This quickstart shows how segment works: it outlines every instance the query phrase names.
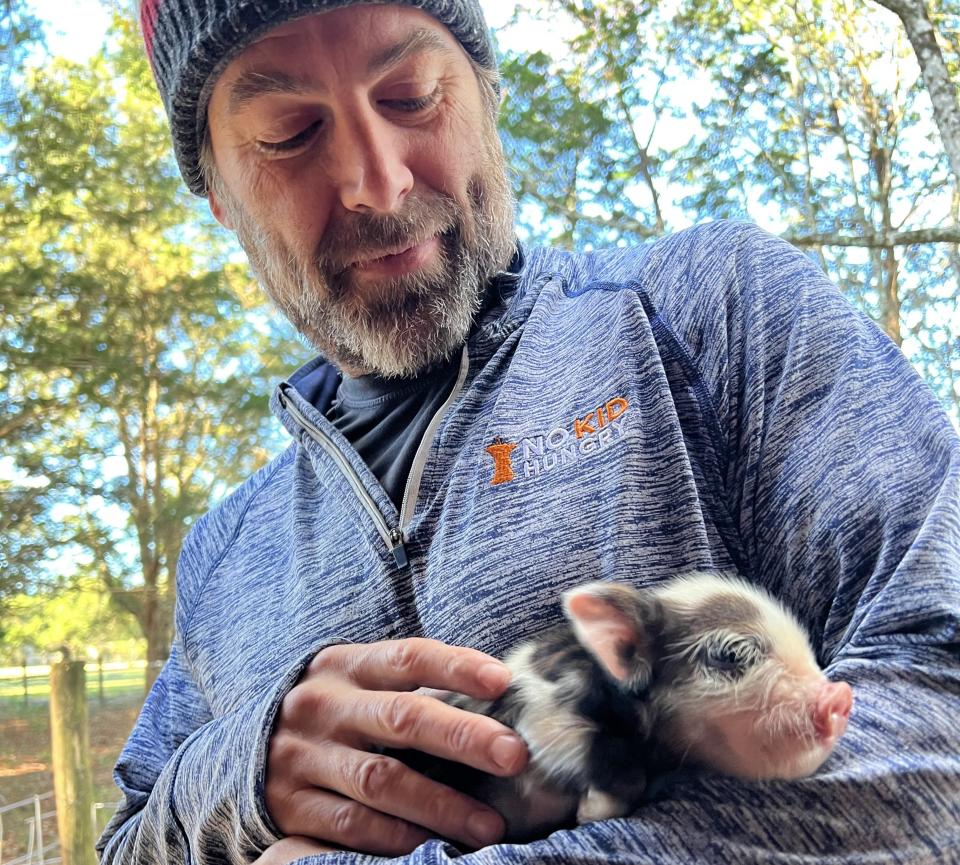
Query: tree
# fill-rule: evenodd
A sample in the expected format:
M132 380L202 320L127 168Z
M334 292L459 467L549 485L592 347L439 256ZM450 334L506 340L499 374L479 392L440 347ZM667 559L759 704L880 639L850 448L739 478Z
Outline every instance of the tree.
M7 631L5 642L10 650L2 655L9 662L19 661L19 652L27 646L44 653L60 651L70 657L85 658L88 648L101 648L108 643L135 639L139 630L134 619L120 612L110 600L109 594L95 575L80 575L71 586L56 594L23 593L11 599L12 622Z
M687 61L706 65L728 99L711 104L703 114L708 141L719 136L735 155L747 147L750 159L739 159L741 188L756 189L785 225L784 236L816 256L832 278L904 348L958 418L957 365L943 349L955 344L960 327L953 288L960 274L951 272L950 250L960 237L945 188L948 177L939 140L924 108L922 82L912 71L910 49L898 28L866 5L847 0L813 0L756 4L738 0L732 4L689 4L685 12ZM732 31L741 34L733 51L710 40L709 21L725 20ZM754 57L768 58L761 75L752 74ZM699 155L694 147L687 156L696 163ZM927 245L924 256L917 253L917 244ZM740 86L750 95L738 101ZM923 257L928 267L914 267Z
M147 641L148 662L160 662L168 651L178 551L193 517L266 460L273 443L265 401L279 364L290 365L291 342L274 331L258 307L244 268L229 261L229 252L209 217L185 191L171 159L167 125L134 26L117 16L108 46L83 67L60 60L26 71L17 117L7 124L13 147L13 168L0 185L0 225L6 241L0 257L0 367L6 370L0 382L0 438L27 480L18 489L35 488L28 530L22 525L10 565L36 579L37 569L24 560L27 539L38 534L49 551L41 567L48 580L67 584L75 573L92 569L110 591L113 601L136 618Z
M36 564L44 558L46 548L41 533L36 530L36 521L42 508L40 501L41 492L36 485L15 481L0 474L0 641L4 638L5 602L11 595L24 590ZM42 34L37 21L27 10L24 0L0 0L0 118L12 121L16 108L15 72L31 48L43 49ZM0 412L0 441L19 431L17 426L27 418L17 419ZM0 388L5 387L8 372L0 365ZM5 166L7 155L0 147L0 164ZM0 205L5 204L4 188L0 186ZM11 566L15 560L20 567Z
M7 116L16 108L16 96L14 82L15 70L19 69L24 57L32 47L36 47L42 42L39 24L35 16L29 13L25 0L0 0L0 115Z
M951 78L924 0L874 0L880 5L895 13L900 19L912 45L930 98L942 141L950 162L955 181L960 183L960 103L957 96L957 85Z
M663 23L656 4L621 0L600 3L559 0L544 5L543 24L564 15L576 28L568 43L570 49L561 59L540 51L529 54L507 54L501 67L506 94L499 124L516 174L520 202L535 204L535 216L525 227L549 241L567 246L643 240L663 233L668 223L661 201L663 151L656 140L661 115L672 113L661 92L666 79L655 43Z
M910 45L892 18L873 6L852 0L774 0L761 4L745 0L682 0L670 4L609 0L545 0L550 19L567 23L566 50L549 59L515 54L504 67L506 78L505 136L514 164L520 167L521 210L555 212L556 196L543 195L577 161L577 200L560 210L576 244L629 241L711 218L748 218L777 232L813 256L852 300L876 319L904 349L960 422L960 334L958 229L942 143L926 109L923 81L915 73ZM605 120L594 124L593 155L563 122L579 101L592 106ZM547 132L536 123L555 128L549 166L537 166L536 155ZM533 77L556 94L547 114L535 106ZM576 84L557 91L557 80Z

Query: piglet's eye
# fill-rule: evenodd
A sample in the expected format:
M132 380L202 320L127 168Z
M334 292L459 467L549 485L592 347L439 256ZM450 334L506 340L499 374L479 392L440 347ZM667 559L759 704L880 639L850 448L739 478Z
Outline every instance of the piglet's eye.
M708 666L723 671L733 671L737 669L741 666L741 661L740 657L734 648L728 645L721 645L719 646L712 646L707 649L704 659Z
M758 663L762 656L762 648L755 640L747 638L732 639L728 637L709 642L703 649L700 660L709 671L728 676L741 676L751 667Z

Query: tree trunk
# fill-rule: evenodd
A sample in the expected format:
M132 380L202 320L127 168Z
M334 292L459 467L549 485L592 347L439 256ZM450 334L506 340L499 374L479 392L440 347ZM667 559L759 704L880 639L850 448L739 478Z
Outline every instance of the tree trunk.
M893 12L900 18L916 55L923 80L932 102L934 115L949 162L956 181L960 184L960 103L958 99L956 86L951 80L923 0L875 0L879 4Z
M148 587L146 591L145 616L141 623L147 643L147 666L145 680L145 691L150 690L169 654L170 642L169 612L168 605L161 601L160 593L154 588Z
M898 274L899 264L895 248L893 244L880 249L882 269L880 276L880 294L881 324L886 332L899 348L902 344L902 337L900 317L901 309ZM882 234L889 237L893 232L892 192L893 188L893 149L895 144L889 141L892 125L888 112L885 129L877 136L871 157L877 183L877 196L882 218Z
M899 266L895 249L891 247L882 250L882 264L880 299L881 313L881 324L888 335L898 346L902 346L902 335L900 318L901 308L898 274Z
M66 865L96 865L93 813L93 796L84 664L80 661L66 660L51 666L50 718L55 798L62 862Z

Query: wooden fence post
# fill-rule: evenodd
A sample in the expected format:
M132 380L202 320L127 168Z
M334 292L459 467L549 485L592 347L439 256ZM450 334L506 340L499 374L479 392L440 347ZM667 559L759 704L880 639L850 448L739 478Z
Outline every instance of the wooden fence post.
M50 680L51 688L50 700L51 734L55 796L61 853L63 865L96 865L94 830L92 815L93 796L85 674L83 661L64 660L51 666Z

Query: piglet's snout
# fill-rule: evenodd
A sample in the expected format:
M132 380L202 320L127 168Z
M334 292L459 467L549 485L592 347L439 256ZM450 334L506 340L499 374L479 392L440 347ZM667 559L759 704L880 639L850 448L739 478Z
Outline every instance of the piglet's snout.
M846 683L825 682L818 693L814 710L814 723L817 734L821 740L837 739L844 733L852 707L853 699L851 687Z

